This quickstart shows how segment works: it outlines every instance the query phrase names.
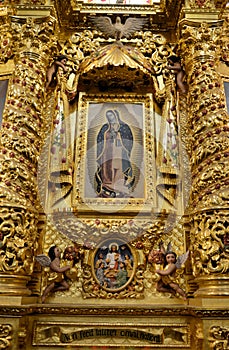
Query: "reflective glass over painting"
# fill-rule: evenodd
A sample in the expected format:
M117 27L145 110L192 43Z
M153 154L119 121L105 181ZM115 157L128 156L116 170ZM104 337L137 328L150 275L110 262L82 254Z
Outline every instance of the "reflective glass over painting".
M86 174L88 177L87 186L85 186L85 197L93 198L97 197L104 198L140 198L144 197L144 188L143 181L144 177L143 146L143 103L89 103L88 112L87 156L86 169Z

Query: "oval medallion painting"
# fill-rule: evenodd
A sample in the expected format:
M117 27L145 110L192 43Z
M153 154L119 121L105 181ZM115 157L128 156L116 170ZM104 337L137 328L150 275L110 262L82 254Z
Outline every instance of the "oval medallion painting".
M134 262L133 255L129 246L124 242L120 240L114 239L112 240L108 240L102 243L95 253L94 260L94 269L95 277L99 285L103 288L107 290L117 290L122 289L131 281L134 274Z

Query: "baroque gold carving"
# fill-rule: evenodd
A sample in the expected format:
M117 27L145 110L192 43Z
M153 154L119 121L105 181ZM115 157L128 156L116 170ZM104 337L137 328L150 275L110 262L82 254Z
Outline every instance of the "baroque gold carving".
M190 104L189 121L188 123L192 130L192 158L191 165L193 173L193 179L191 200L193 200L192 207L199 208L213 207L216 205L227 205L220 192L225 192L228 183L226 167L227 162L228 150L227 134L229 130L228 123L228 115L226 111L226 102L222 87L223 85L222 80L217 70L219 50L219 43L221 39L222 22L218 22L216 26L206 24L202 24L196 27L190 27L189 22L185 22L186 25L182 31L182 37L180 41L180 49L185 58L189 87L189 100Z
M228 212L223 210L218 210L213 213L208 211L195 214L190 236L193 249L192 257L193 261L193 271L195 276L214 275L227 275L229 269L228 258L229 260L228 243Z
M85 242L91 242L92 245L104 238L116 235L120 237L128 238L132 241L138 238L142 242L143 246L146 245L145 238L148 237L150 244L149 250L155 242L162 236L163 232L168 232L173 226L177 219L175 214L171 213L163 216L155 214L155 216L150 219L142 219L138 218L134 219L102 219L94 218L96 219L77 218L74 216L74 212L70 213L66 212L57 212L53 214L52 219L57 230L63 233L71 240L82 244Z
M6 208L2 207L0 211L0 246L1 244L0 253L0 271L9 274L16 274L30 276L33 270L33 254L37 247L36 242L37 237L35 236L37 221L37 217L35 213L20 208L16 209L12 208Z
M39 236L37 227L38 219L37 209L40 209L37 190L37 171L38 159L45 133L46 121L43 117L43 106L45 99L44 84L46 77L46 69L48 62L48 57L55 45L55 40L49 40L54 37L55 23L54 18L37 19L12 17L10 31L14 56L15 69L9 83L8 94L4 111L1 133L1 168L0 172L1 194L0 198L2 203L1 214L1 249L0 253L1 289L4 294L25 295L31 294L26 285L33 271L34 253L37 248L37 240Z
M148 67L155 67L156 71L150 73L154 80L155 96L159 102L164 102L162 119L164 120L163 127L168 135L165 155L160 150L158 153L158 164L160 164L160 171L158 178L157 190L170 206L175 207L179 190L178 189L180 181L179 174L179 167L178 152L179 144L177 136L176 93L174 82L174 75L166 73L167 59L169 55L173 52L171 45L167 44L165 38L161 35L152 36L151 32L141 32L137 34L137 45L143 51L146 56L144 59L145 65L137 70L137 73L144 73L143 69L150 71ZM104 56L99 60L97 48L103 46L104 52L106 52L106 48L113 45L104 45L104 40L94 31L87 30L80 33L76 32L63 44L61 52L65 54L69 57L69 75L67 81L65 76L61 76L61 91L67 92L64 97L60 97L58 104L59 110L55 119L54 135L56 139L63 139L64 134L60 135L58 130L67 129L67 125L60 129L63 122L68 116L68 107L66 107L66 98L70 99L76 95L78 79L81 85L86 81L98 81L104 73L104 79L109 80L111 74L103 62ZM61 150L61 152L56 151L56 144L51 147L51 153L55 151L55 155L51 155L51 159L57 157L57 153L61 153L59 168L64 170L59 173L54 169L51 173L50 179L52 184L50 191L49 201L55 204L65 197L70 198L73 185L72 178L71 157L68 152ZM148 132L147 144L151 150L153 143ZM117 80L117 71L118 67L115 67L114 85L118 85ZM82 154L82 144L80 144L76 151L81 150ZM120 73L123 78L124 71L120 68ZM129 50L135 54L134 48L130 47ZM101 68L99 74L97 74L96 68ZM165 95L165 91L170 91L170 87L172 92ZM149 181L151 187L149 194L152 192L151 180ZM127 69L128 73L127 79L131 75ZM163 134L160 138L161 142L164 137ZM63 103L64 109L59 106ZM75 69L80 69L75 73ZM66 141L62 143L66 146ZM152 49L149 48L152 43ZM85 126L82 123L81 128ZM61 191L59 188L61 183ZM138 78L137 81L142 80Z
M192 176L192 184L189 210L194 211L190 236L191 240L193 272L200 289L195 295L227 295L226 285L228 266L227 260L228 256L225 244L227 237L228 178L227 174L228 140L228 117L222 79L217 70L220 57L220 45L225 41L225 28L222 29L223 22L195 24L188 21L182 21L182 37L179 44L180 52L183 56L186 69L187 81L189 85L188 102L190 106L188 119L188 123L192 131L190 141L192 158L191 162ZM219 208L226 208L221 212ZM220 279L223 285L219 284Z
M209 336L208 340L210 344L210 348L214 350L221 349L228 349L229 343L229 339L228 341L229 335L229 328L215 325L211 327L209 332Z
M12 344L12 332L13 328L12 325L8 324L0 324L0 341L1 349L8 349Z
M0 26L1 30L0 35L0 64L6 63L10 58L12 58L14 52L13 47L13 43L11 31L10 26L10 20L8 16L7 15L3 16L0 15Z
M156 290L156 284L155 268L147 260L149 254L152 249L157 247L158 243L166 231L167 243L171 241L175 251L179 254L183 253L184 247L182 242L184 233L181 224L177 224L173 231L168 224L174 225L173 220L178 221L179 218L165 216L159 218L152 223L152 221L126 220L104 220L97 219L91 220L79 220L77 226L75 221L74 230L72 227L72 232L74 231L76 235L65 233L68 239L60 235L54 226L49 222L46 229L45 251L47 252L51 245L57 244L63 251L66 246L74 245L71 241L81 243L80 249L82 257L81 261L75 266L72 272L76 278L72 278L70 269L70 290L65 292L58 292L58 296L74 296L78 295L84 298L118 299L123 298L144 298L147 296L153 296L158 297L160 294ZM111 239L112 236L114 241L117 238L129 244L133 252L135 270L132 277L124 287L119 290L113 289L109 287L101 288L95 275L94 266L94 253L98 243L104 246L101 240ZM185 290L184 271L179 269L178 273L180 283ZM130 232L135 232L135 237L129 243L126 238L130 236ZM91 238L90 233L92 229L97 233L97 237ZM78 237L85 227L85 239ZM43 285L46 283L47 272L44 272ZM66 226L70 228L69 219ZM93 224L92 228L86 225Z
M42 145L43 128L46 123L43 120L42 114L44 97L43 85L45 80L45 67L46 63L35 50L46 53L50 50L50 46L45 35L49 35L50 24L45 21L41 24L41 28L30 19L24 24L20 25L18 21L14 22L13 38L19 47L16 48L20 51L27 50L27 52L18 55L16 61L16 68L9 88L7 100L3 118L1 145L2 160L1 179L1 185L5 198L11 200L11 196L17 193L17 197L16 201L23 205L27 202L35 204L37 193L37 186L36 181L38 156ZM33 41L34 46L29 53ZM52 26L51 27L53 31L53 24L51 20Z

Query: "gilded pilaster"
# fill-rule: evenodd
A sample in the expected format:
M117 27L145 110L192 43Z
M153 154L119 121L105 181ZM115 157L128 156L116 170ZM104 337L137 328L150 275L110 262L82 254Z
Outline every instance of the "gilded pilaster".
M45 104L46 94L44 87L46 79L46 72L49 62L49 58L55 49L55 19L51 17L37 18L28 17L12 17L7 19L10 23L10 31L5 43L11 46L15 69L9 82L8 94L4 111L1 134L0 165L0 212L0 294L20 296L31 294L26 286L31 277L33 270L33 261L39 235L38 225L40 208L37 189L37 173L38 159L47 129L48 121L43 114ZM9 50L6 50L6 61Z
M184 63L189 89L187 98L189 109L187 117L191 135L189 139L190 145L190 158L192 177L192 184L189 211L189 220L191 225L190 238L192 263L195 280L199 287L195 296L210 296L229 295L228 288L229 279L228 274L229 267L228 234L229 213L228 208L228 167L229 147L228 134L229 130L228 117L222 79L217 69L221 56L220 50L224 36L223 21L209 22L194 22L183 20L181 24L181 38L179 44L180 55L184 58Z

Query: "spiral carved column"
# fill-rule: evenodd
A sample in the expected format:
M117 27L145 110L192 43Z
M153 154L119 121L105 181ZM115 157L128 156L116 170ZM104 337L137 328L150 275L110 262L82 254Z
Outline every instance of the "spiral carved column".
M186 19L182 24L180 47L180 53L184 59L187 80L189 87L188 98L189 112L187 116L191 134L190 141L190 157L192 176L192 185L189 212L189 218L191 225L190 237L192 265L193 271L198 288L195 295L200 297L229 295L229 279L228 275L229 267L229 211L228 207L229 195L228 187L229 183L228 167L229 157L229 117L227 111L222 79L217 69L220 58L220 48L225 37L224 33L227 28L227 22L223 27L223 21L212 24L188 22Z
M33 272L34 256L37 246L39 231L38 227L39 215L39 203L37 185L37 169L39 156L47 127L47 122L43 113L45 101L45 90L46 72L52 50L55 42L54 37L54 28L55 22L53 18L27 19L20 19L12 17L9 36L11 41L12 53L14 60L15 68L9 83L8 94L4 111L1 133L0 160L0 280L0 295L6 295L25 296L31 293L27 286Z

